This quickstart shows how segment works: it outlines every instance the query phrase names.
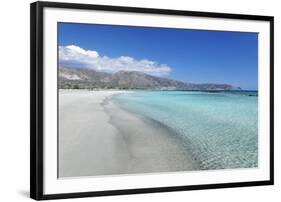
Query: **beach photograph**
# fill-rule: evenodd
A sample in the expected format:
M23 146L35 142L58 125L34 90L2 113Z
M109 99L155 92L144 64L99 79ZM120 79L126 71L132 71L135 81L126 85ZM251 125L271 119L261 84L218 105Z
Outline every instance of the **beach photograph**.
M259 167L258 102L258 33L147 27L68 23L58 23L58 81L58 178L147 174L154 173L187 172L233 169L254 169Z

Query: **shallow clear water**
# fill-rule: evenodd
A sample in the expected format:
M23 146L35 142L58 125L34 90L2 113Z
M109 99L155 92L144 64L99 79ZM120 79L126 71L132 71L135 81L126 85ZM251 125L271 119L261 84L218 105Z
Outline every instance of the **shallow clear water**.
M199 163L201 169L215 169L258 167L258 97L256 91L243 91L210 93L206 92L168 91L136 91L131 93L118 95L113 98L115 102L128 111L140 114L145 117L155 120L169 127L175 131L177 136L186 144L186 147L191 154L193 159Z

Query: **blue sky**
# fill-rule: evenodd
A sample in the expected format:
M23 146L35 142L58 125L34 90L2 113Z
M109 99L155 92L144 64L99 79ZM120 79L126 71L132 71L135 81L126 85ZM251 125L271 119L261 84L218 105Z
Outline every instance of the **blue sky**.
M257 89L258 69L258 34L252 33L226 32L174 29L151 28L135 27L102 25L74 24L59 23L59 38L60 63L71 66L90 68L110 72L115 72L121 70L134 70L158 76L162 76L187 82L198 83L226 83L241 87L244 89Z

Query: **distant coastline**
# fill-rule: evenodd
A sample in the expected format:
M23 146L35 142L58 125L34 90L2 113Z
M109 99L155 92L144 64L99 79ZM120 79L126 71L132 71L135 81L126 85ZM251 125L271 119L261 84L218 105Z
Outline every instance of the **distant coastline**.
M189 83L166 78L162 77L158 77L135 71L121 71L114 73L110 73L102 72L91 69L67 67L61 65L59 66L58 85L59 89L89 89L93 90L102 89L134 90L164 90L171 91L175 90L192 91L208 91L213 92L219 91L242 90L240 87L230 85L230 84L203 83L201 84Z
M247 96L258 96L258 90L167 90L161 89L163 90L155 89L128 89L110 88L103 89L105 88L60 88L58 89L60 92L69 91L92 91L122 91L127 92L125 91L131 92L135 92L133 91L139 92L137 91L144 92L155 92L159 91L164 92L174 92L178 91L187 92L196 92L215 93L222 93L237 94L241 94Z

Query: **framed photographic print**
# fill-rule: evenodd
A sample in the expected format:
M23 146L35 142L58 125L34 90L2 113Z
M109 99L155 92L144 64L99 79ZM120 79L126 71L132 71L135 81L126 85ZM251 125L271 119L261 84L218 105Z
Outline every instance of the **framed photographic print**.
M31 198L38 200L111 195L176 191L264 185L273 185L273 16L263 16L187 11L64 3L46 2L36 2L31 5Z

